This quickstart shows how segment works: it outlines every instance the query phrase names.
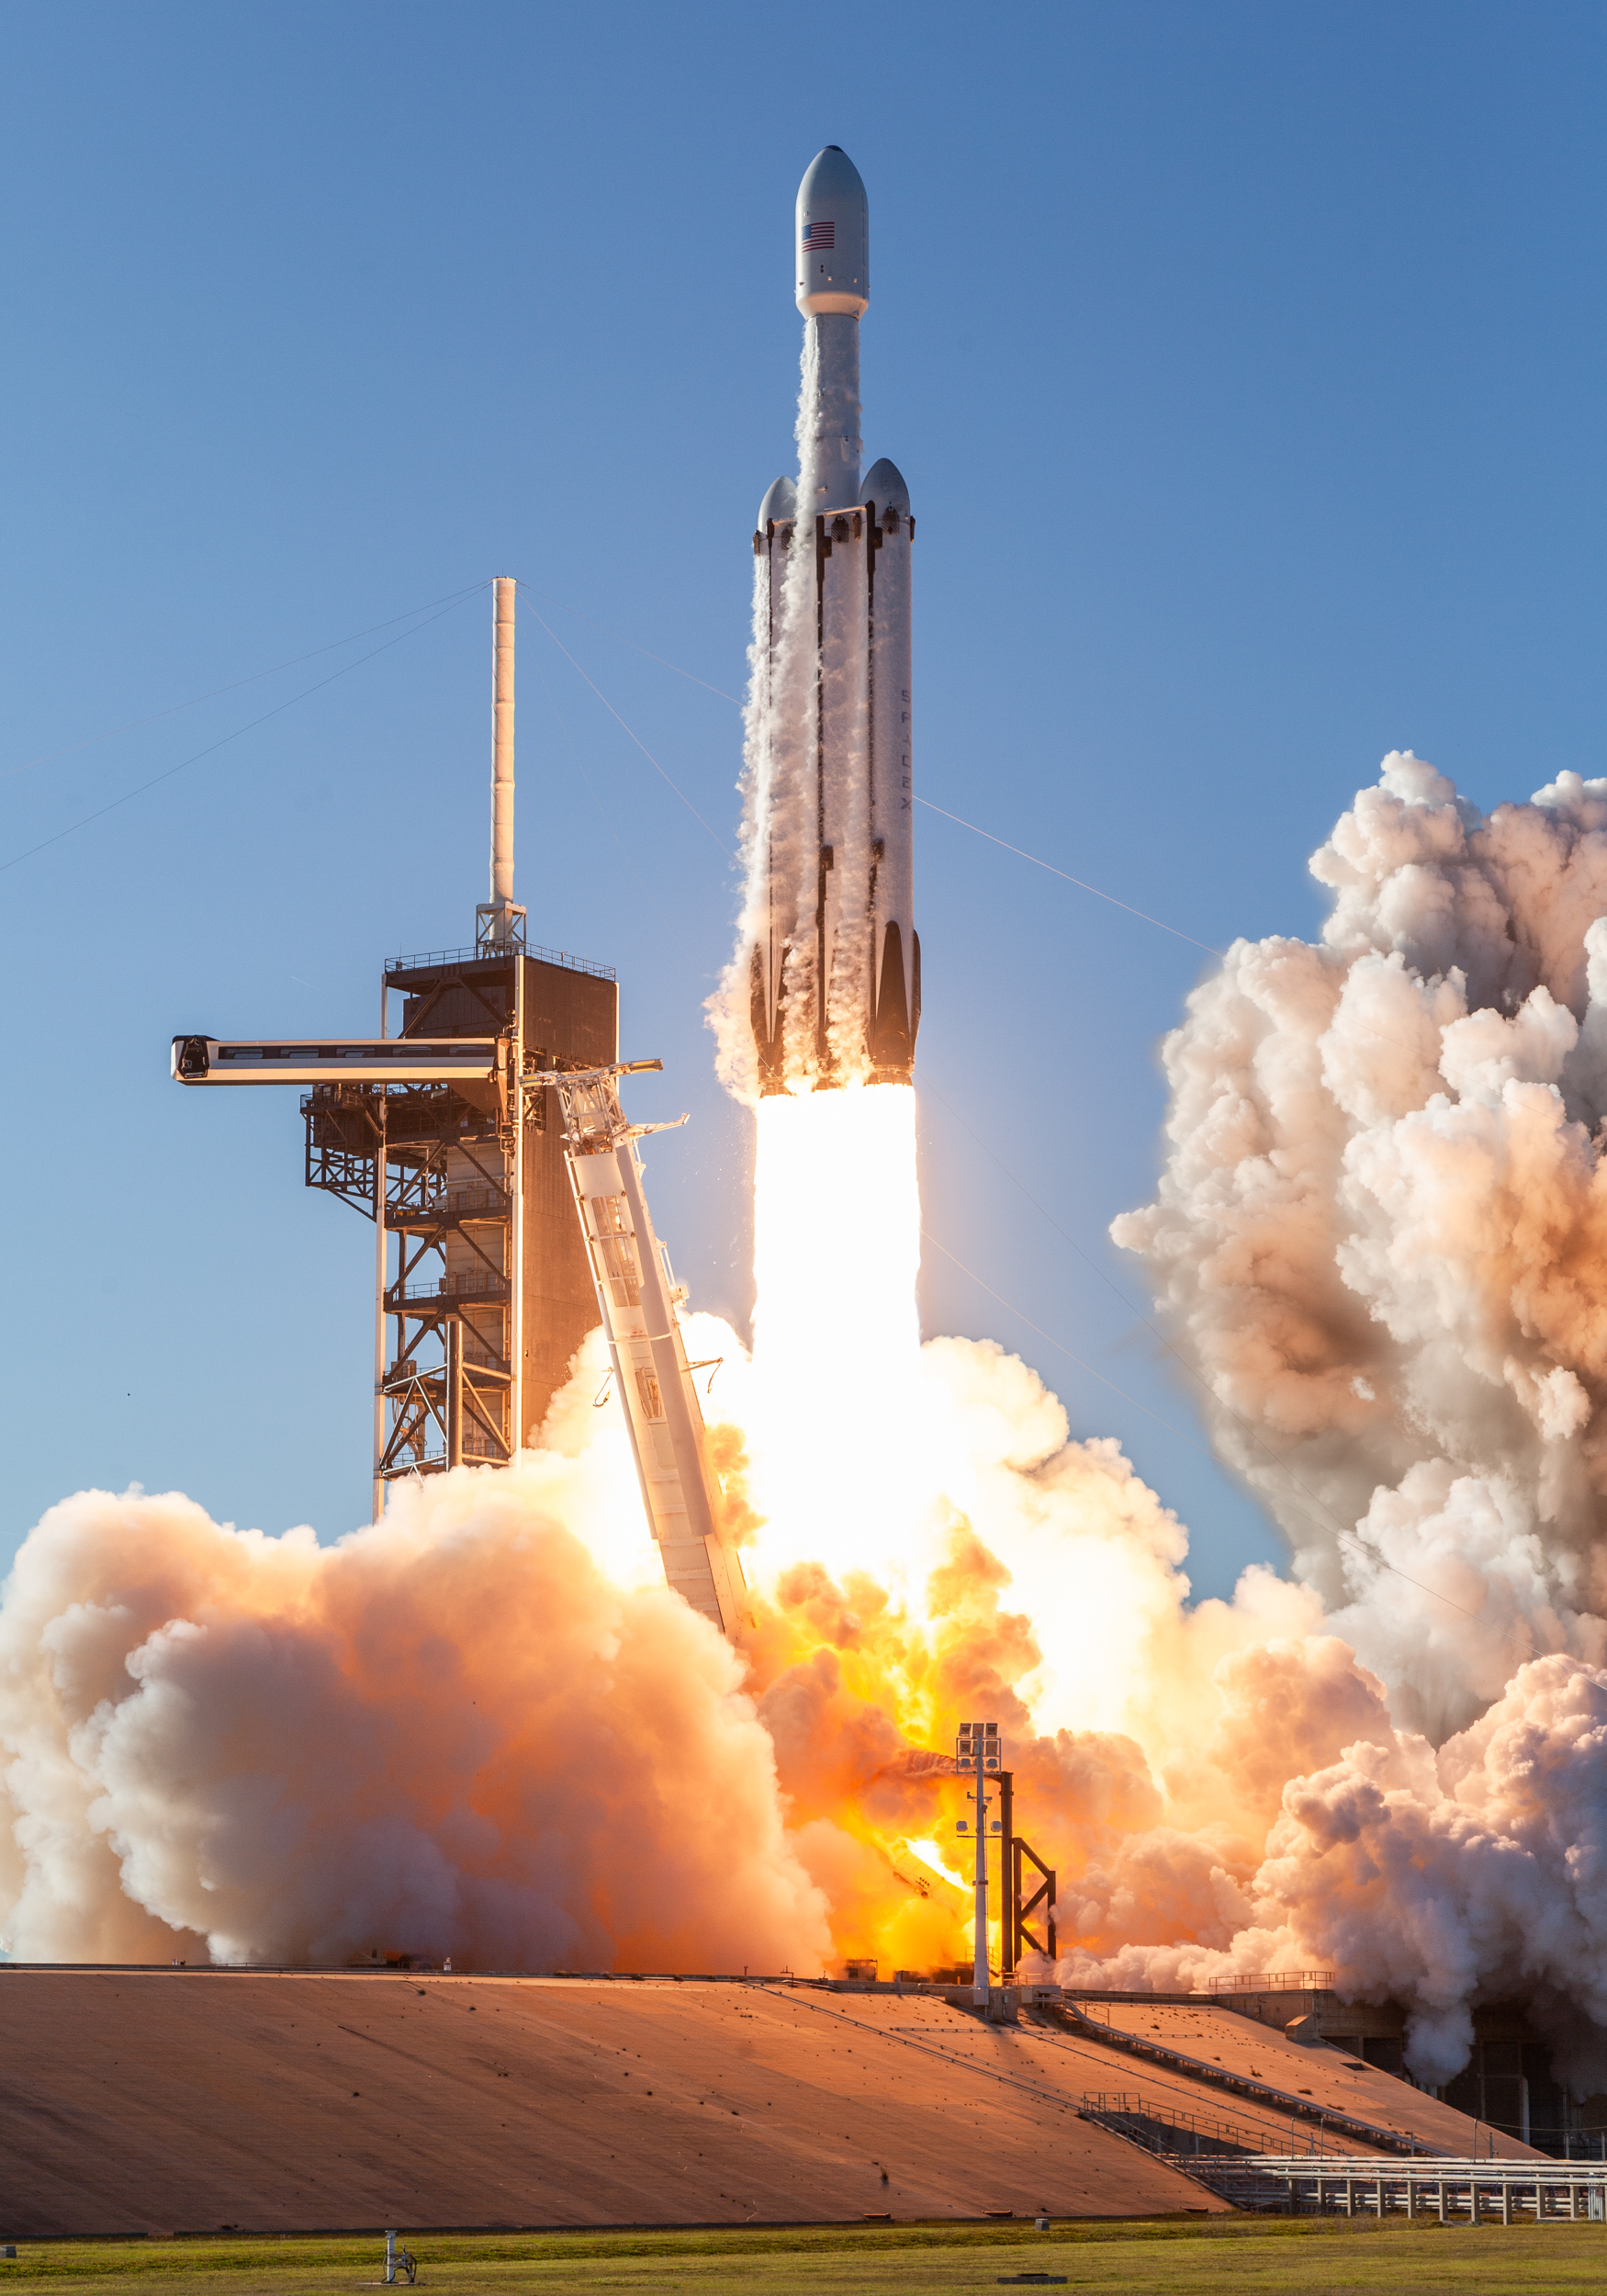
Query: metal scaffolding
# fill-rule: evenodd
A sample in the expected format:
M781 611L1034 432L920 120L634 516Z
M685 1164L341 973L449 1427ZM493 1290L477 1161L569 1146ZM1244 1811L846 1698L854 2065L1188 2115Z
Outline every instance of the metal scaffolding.
M489 1078L373 1086L344 1083L315 1086L303 1098L306 1183L358 1209L376 1223L375 1514L389 1481L465 1464L506 1464L533 1432L594 1316L590 1272L567 1200L561 1142L547 1131L548 1078L616 1050L615 985L608 969L525 951L520 916L503 939L486 947L398 959L386 969L381 1035L388 1041L391 995L403 998L399 1040L496 1037L497 1066Z

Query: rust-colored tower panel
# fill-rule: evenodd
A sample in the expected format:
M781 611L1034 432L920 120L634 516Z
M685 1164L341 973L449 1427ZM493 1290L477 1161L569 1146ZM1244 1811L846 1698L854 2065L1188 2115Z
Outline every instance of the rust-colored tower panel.
M542 1129L527 1131L524 1142L522 1336L523 1443L534 1441L554 1392L567 1381L572 1356L599 1319L592 1277L577 1222L559 1131L550 1113ZM523 959L523 1041L527 1060L542 1067L591 1067L618 1060L618 988L615 980L563 967L539 957Z

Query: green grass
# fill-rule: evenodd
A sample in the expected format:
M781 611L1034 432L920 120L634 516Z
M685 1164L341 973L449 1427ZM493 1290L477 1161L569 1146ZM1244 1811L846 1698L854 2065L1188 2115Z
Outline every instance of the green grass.
M1307 2296L1445 2290L1478 2296L1596 2289L1607 2274L1607 2228L1592 2224L1469 2228L1231 2218L1060 2224L1040 2236L1028 2225L837 2227L666 2233L404 2235L419 2260L419 2287L436 2296L995 2296L998 2275L1027 2269L1063 2272L1072 2290L1110 2291L1117 2296ZM51 2295L70 2281L75 2296L127 2290L131 2279L173 2289L173 2296L344 2296L380 2280L383 2239L293 2236L169 2241L19 2243L17 2262L0 2262L0 2288Z

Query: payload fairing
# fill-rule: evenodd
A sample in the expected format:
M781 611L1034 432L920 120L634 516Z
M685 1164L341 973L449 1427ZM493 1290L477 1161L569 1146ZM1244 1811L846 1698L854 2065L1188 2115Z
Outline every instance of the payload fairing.
M859 325L869 300L869 221L865 187L851 160L832 145L812 162L797 194L795 298L805 321L797 481L778 478L764 497L756 535L758 667L754 702L756 837L749 909L755 930L750 962L751 1017L761 1092L909 1079L920 1012L920 952L913 918L913 788L911 680L911 557L915 524L904 479L892 461L879 460L861 481Z

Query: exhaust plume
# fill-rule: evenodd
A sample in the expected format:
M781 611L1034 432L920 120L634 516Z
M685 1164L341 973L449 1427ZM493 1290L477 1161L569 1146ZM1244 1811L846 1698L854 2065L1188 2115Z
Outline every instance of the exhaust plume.
M1072 1439L1063 1409L1028 1366L987 1341L917 1338L914 1092L889 1085L765 1097L758 1112L756 1352L713 1318L691 1318L689 1353L722 1361L711 1434L729 1522L745 1525L757 1625L740 1654L662 1588L614 1398L594 1410L604 1358L590 1341L534 1450L510 1470L464 1469L399 1490L384 1523L329 1547L217 1525L186 1499L85 1493L53 1509L24 1545L0 1605L0 1919L6 1950L28 1957L335 1961L392 1950L481 1965L822 1969L852 1953L915 1969L970 1960L971 1909L953 1827L965 1806L940 1758L962 1718L996 1716L1008 1746L1021 1827L1059 1871L1062 1979L1172 1989L1232 1973L1333 1965L1348 1993L1406 2006L1411 2069L1439 2082L1464 2062L1479 1998L1524 1999L1578 2094L1607 2085L1607 1673L1600 1540L1601 1115L1607 1105L1607 785L1561 776L1529 803L1480 816L1430 766L1392 755L1313 863L1338 898L1321 942L1237 943L1168 1042L1168 1153L1155 1202L1118 1221L1204 1390L1214 1439L1288 1532L1293 1573L1247 1570L1231 1601L1189 1601L1186 1531L1107 1439Z

